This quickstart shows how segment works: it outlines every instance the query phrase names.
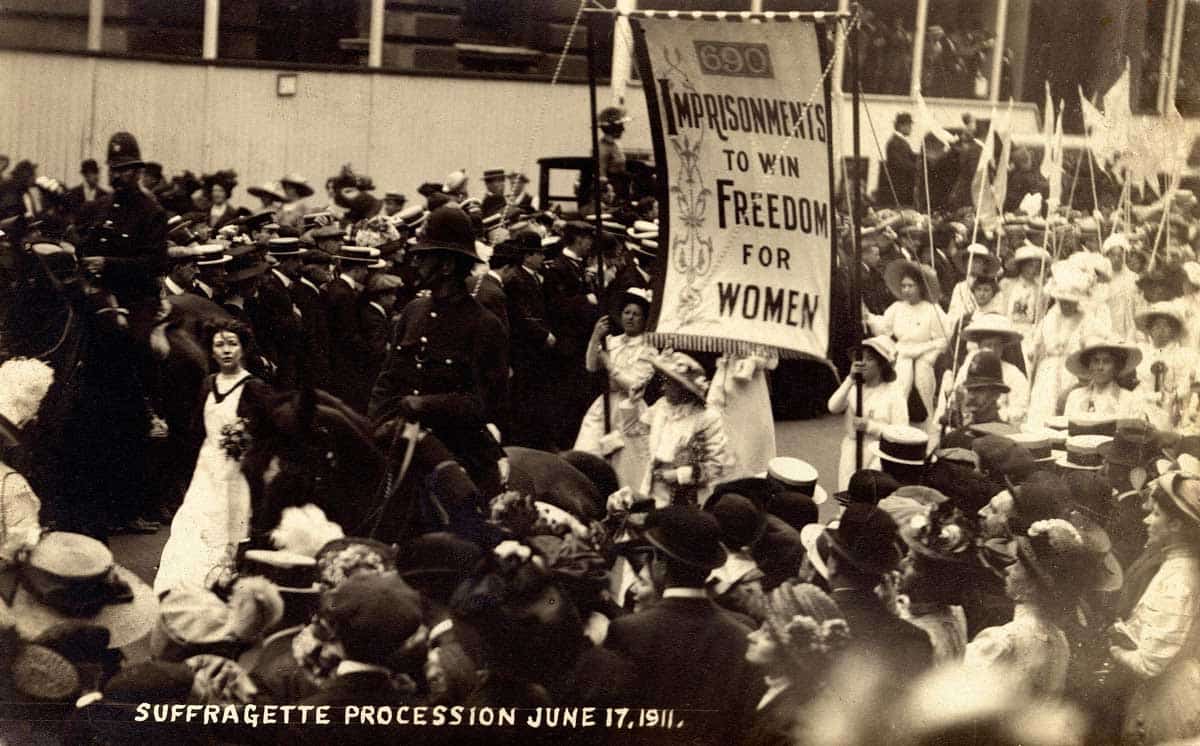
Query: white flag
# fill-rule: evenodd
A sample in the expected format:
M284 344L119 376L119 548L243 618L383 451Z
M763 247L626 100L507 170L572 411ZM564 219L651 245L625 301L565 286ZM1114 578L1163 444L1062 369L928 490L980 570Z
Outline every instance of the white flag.
M945 145L951 145L955 139L951 133L937 123L920 93L916 94L916 107L917 111L916 122L916 132L919 137L919 141L923 141L926 134L932 134Z

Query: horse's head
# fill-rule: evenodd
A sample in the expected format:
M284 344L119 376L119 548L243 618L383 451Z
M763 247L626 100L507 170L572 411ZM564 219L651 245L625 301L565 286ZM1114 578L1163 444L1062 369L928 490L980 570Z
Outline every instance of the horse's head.
M243 456L242 467L250 488L253 506L251 536L262 536L277 525L285 507L312 503L321 507L332 520L349 528L354 525L370 503L383 474L384 456L371 441L369 421L323 391L309 389L302 392L283 394L269 402L253 427L251 446Z

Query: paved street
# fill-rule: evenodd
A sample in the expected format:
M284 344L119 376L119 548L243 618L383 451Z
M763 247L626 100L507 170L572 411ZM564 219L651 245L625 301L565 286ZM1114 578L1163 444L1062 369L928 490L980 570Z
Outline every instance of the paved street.
M820 420L782 422L777 424L777 447L780 455L793 455L807 460L817 468L821 476L820 483L830 493L834 492L838 457L837 449L841 434L842 420L840 416L831 416ZM152 582L159 557L168 532L164 529L154 535L125 535L113 537L111 545L118 562L134 571L147 582ZM820 512L826 521L833 509L833 501L829 500Z

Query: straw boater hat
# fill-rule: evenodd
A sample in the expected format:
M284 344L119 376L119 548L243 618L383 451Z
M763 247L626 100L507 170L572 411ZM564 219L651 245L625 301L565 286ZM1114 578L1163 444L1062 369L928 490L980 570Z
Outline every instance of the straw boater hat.
M976 314L963 331L964 340L971 342L978 342L985 337L999 336L1004 338L1007 345L1021 340L1023 335L1013 327L1011 320L1002 314L994 313Z
M968 266L972 276L997 277L1002 273L1002 267L1000 259L983 244L975 243L968 246L966 250L955 255L953 261L956 267L963 275L967 275Z
M1065 364L1066 369L1080 379L1090 379L1088 368L1090 358L1093 354L1103 351L1111 353L1121 361L1121 366L1116 373L1115 377L1120 378L1133 372L1142 358L1142 353L1136 346L1124 344L1095 337L1084 339L1083 347L1069 356Z
M1200 475L1174 471L1164 475L1157 480L1157 484L1183 514L1194 524L1200 524Z
M1053 442L1048 433L1042 432L1022 432L1006 434L1006 437L1029 452L1036 463L1053 462L1056 458L1052 449Z
M379 249L372 247L349 245L342 245L334 258L342 263L366 266L371 269L376 269L386 267L387 263L381 259Z
M901 299L900 286L903 272L914 269L923 280L925 299L932 303L937 303L941 297L941 289L936 272L932 267L903 259L897 259L888 264L884 273L885 282L889 290L896 299Z
M1101 435L1079 435L1066 438L1065 452L1054 461L1057 466L1067 469L1098 470L1103 466L1104 457L1100 450L1103 445L1111 441L1112 437Z
M83 535L63 532L46 533L13 565L0 574L4 609L14 622L17 633L25 640L33 640L57 624L79 622L103 627L109 631L109 648L121 648L140 639L150 632L158 618L158 605L151 588L129 570L115 563L109 549L97 540Z
M816 482L819 475L817 469L810 464L798 458L786 456L778 456L769 460L767 474L768 478L784 486L790 491L799 492L812 498L813 503L819 505L824 503L828 498L828 493Z
M705 401L709 384L704 374L703 368L695 359L681 352L668 352L652 360L652 366L660 373L676 382L693 394L703 403Z
M883 460L901 464L920 466L925 463L929 439L927 434L920 429L904 425L888 425L883 428L878 442L872 444L870 449L873 454Z
M1147 335L1151 326L1156 318L1167 318L1176 324L1176 337L1180 334L1186 325L1183 311L1175 301L1160 301L1152 304L1147 308L1135 314L1135 322L1138 329Z

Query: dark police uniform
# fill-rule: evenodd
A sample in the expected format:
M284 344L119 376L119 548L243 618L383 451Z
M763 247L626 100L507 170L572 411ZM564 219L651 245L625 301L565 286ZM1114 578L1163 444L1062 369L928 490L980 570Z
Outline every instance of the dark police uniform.
M143 278L164 275L168 268L166 238L167 230L167 214L154 198L136 188L112 193L97 200L96 209L98 220L84 234L81 249L81 257L104 257L105 265L102 274L103 285L110 290L124 303L145 298L127 297L131 295L144 295L146 285Z
M508 367L505 330L499 321L463 289L446 298L418 297L406 305L395 324L387 356L370 396L368 415L379 424L401 415L415 419L434 433L461 462L487 500L499 492L501 486L497 462L505 454L485 426L496 419L503 403Z

